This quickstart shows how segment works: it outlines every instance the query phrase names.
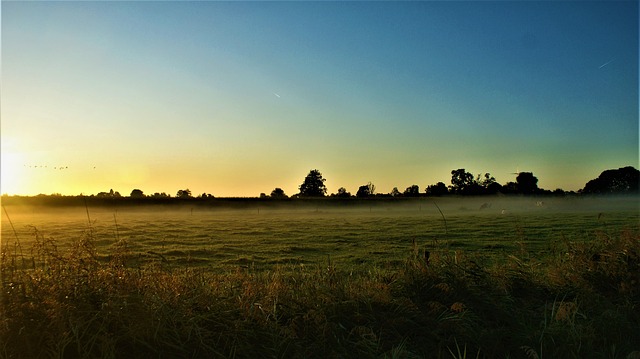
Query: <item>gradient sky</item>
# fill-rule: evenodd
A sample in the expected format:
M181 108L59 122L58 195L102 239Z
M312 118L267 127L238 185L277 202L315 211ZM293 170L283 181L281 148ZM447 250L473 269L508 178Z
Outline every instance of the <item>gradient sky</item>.
M638 1L401 2L2 2L1 192L11 194L92 194L113 189L127 195L136 187L149 194L189 188L195 195L205 192L218 196L255 196L281 186L288 195L295 194L308 171L317 168L325 176L329 194L344 186L354 194L359 186L371 181L382 194L416 184L422 189L439 181L450 183L452 169L463 168L475 174L489 172L502 184L515 180L515 170L533 172L543 189L578 190L605 169L638 165Z

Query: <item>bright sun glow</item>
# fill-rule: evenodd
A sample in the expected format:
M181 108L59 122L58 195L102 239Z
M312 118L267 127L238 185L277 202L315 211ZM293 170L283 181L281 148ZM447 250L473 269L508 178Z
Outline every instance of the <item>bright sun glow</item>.
M26 174L24 166L25 163L23 154L17 153L2 151L0 161L1 167L0 171L1 175L0 184L0 192L3 194L16 194L25 193L29 191L28 177Z

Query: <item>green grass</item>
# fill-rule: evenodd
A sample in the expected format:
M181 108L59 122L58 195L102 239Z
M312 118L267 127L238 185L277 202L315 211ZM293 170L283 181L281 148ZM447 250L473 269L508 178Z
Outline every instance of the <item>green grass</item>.
M9 207L12 223L3 222L0 312L0 358L84 357L193 358L536 358L625 358L639 349L640 337L640 236L636 213L608 212L605 217L576 212L502 217L479 213L447 215L448 229L446 234L439 213L309 213L223 212L154 214L120 211L115 214L90 210L91 226L80 216L70 212L64 216L14 215ZM23 228L27 219L38 228Z
M178 267L188 264L222 272L232 270L239 265L268 269L275 264L313 264L325 261L328 255L336 263L344 267L372 266L387 267L403 262L409 253L407 249L414 240L428 250L444 248L503 255L525 247L530 251L543 254L551 252L556 242L581 241L597 231L614 232L627 228L638 228L638 212L628 209L603 211L603 206L591 205L592 210L584 210L582 202L573 206L569 200L550 203L548 208L538 208L531 204L526 209L521 202L496 203L491 209L480 211L478 203L448 200L440 204L447 221L446 227L438 209L430 202L404 207L351 208L289 209L250 208L243 210L214 210L203 208L166 208L162 211L132 207L110 208L89 208L89 221L84 207L61 209L57 208L36 210L30 208L8 207L19 241L27 247L33 242L35 230L64 248L83 237L90 224L94 243L100 255L108 259L110 247L120 238L126 240L130 254L129 265L148 263L163 257L168 264ZM2 237L9 239L16 237L3 215ZM500 214L503 207L509 208L507 214Z

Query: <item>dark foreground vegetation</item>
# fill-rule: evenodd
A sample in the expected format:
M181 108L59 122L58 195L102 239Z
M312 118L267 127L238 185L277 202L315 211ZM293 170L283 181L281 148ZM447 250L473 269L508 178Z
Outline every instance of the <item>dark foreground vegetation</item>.
M97 252L91 230L69 249L58 249L56 242L38 235L32 249L4 245L2 255L0 306L0 358L114 358L465 358L636 358L640 349L640 233L631 230L614 234L599 232L581 242L559 242L552 253L543 257L523 249L503 258L487 257L442 247L426 252L419 243L408 249L406 262L396 268L352 272L352 268L341 268L328 261L312 266L276 266L269 270L257 271L248 266L223 274L196 268L166 266L160 257L156 262L134 265L125 240L118 241L106 256Z

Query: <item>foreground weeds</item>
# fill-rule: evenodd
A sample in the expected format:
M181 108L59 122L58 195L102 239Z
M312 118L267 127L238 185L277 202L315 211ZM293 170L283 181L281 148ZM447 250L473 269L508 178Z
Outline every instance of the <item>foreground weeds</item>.
M92 244L92 234L89 230L84 239L63 250L34 229L35 246L18 252L6 244L2 252L0 312L0 357L7 358L259 358L632 358L640 349L640 244L637 232L625 232L612 236L603 234L583 243L557 243L551 255L540 258L524 250L496 259L474 254L435 248L429 253L415 245L405 264L393 269L353 270L334 266L331 261L313 266L280 266L264 272L245 267L221 275L202 268L170 268L161 258L150 264L133 264L126 241L120 240L107 256L99 256Z

